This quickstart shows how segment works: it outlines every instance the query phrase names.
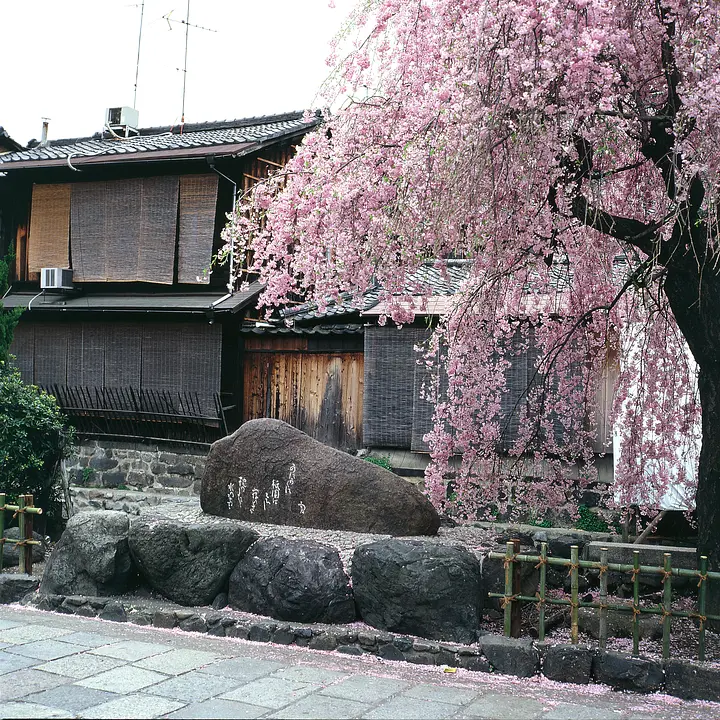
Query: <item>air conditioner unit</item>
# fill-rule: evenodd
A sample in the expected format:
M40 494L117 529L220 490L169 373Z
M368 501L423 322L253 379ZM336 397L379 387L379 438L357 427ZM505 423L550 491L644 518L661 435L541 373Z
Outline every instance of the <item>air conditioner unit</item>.
M72 278L74 272L70 269L56 268L42 268L40 275L40 285L41 289L46 290L50 289L57 290L72 290L74 286Z
M114 131L128 136L131 133L136 134L139 123L139 114L136 109L125 106L121 107L109 108L106 109L105 125Z

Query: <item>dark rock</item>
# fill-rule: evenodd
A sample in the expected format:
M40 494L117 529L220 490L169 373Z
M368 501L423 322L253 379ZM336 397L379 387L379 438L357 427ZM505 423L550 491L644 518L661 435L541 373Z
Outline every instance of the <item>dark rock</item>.
M38 588L39 580L31 575L18 573L2 573L0 576L0 604L4 604L18 602L28 593L34 592Z
M276 626L264 624L252 624L249 629L248 639L257 642L270 642Z
M120 485L124 485L127 481L127 477L125 473L117 472L113 473L103 473L102 478L102 483L104 487L111 488L116 488Z
M75 614L82 617L95 617L98 615L98 611L89 604L87 604L76 608ZM109 618L103 618L106 619L111 619Z
M479 562L472 553L463 548L420 540L392 540L379 541L356 548L352 564L353 589L360 614L363 620L374 627L392 632L407 633L427 638L465 643L473 642L476 638L481 590Z
M127 591L130 583L136 573L128 548L129 517L125 512L100 511L80 512L68 521L66 528L48 559L40 585L40 594L61 594L66 595L79 594L91 596L120 595Z
M592 675L592 664L595 651L590 647L578 645L557 645L547 647L544 658L543 673L547 678L555 681L582 684L586 684L590 682Z
M19 566L19 550L14 543L4 543L3 567L15 567ZM32 551L32 560L33 564L43 562L45 558L45 545L43 536L33 531L33 540L40 542L40 545L31 545ZM4 531L3 536L7 539L18 540L20 536L18 527L13 527Z
M297 638L310 638L313 636L313 632L311 628L296 628L294 633Z
M435 665L435 657L432 653L420 652L413 650L405 653L406 661L411 663L425 665Z
M139 610L132 610L128 615L128 621L134 624L141 626L147 626L152 624L152 616L147 612Z
M606 684L618 690L629 690L639 692L653 692L661 687L664 677L663 669L659 663L647 659L635 658L619 653L607 651L601 652L595 657L593 668L595 682Z
M375 647L377 643L377 636L374 634L360 631L362 632L358 632L357 641L363 648L368 649Z
M247 640L249 635L249 631L248 627L243 624L237 624L232 625L226 628L226 637L238 638Z
M413 647L413 642L411 639L403 637L397 637L393 639L393 644L400 650L404 652L411 650Z
M530 677L535 675L539 668L539 653L530 640L513 639L500 636L491 636L487 635L482 637L480 644L482 652L496 671L505 674L521 677Z
M490 672L491 668L490 664L486 658L478 655L472 655L468 656L459 656L459 667L472 671L486 672Z
M176 617L173 611L158 610L154 613L153 620L154 627L170 629L175 627L176 621Z
M667 693L685 699L691 700L693 699L720 702L720 673L717 668L710 668L703 664L684 660L668 660L665 665L665 683Z
M284 626L279 628L273 633L272 638L272 642L278 644L285 645L289 645L293 643L295 638L294 632L287 626Z
M228 588L228 602L233 608L288 621L303 622L344 623L353 622L356 616L352 590L338 553L335 549L310 540L293 540L282 537L258 541L237 564L230 577Z
M190 463L180 463L176 464L167 467L167 473L170 474L183 476L184 475L194 475L195 471L194 467Z
M213 636L224 637L226 633L226 628L221 624L219 623L207 628L207 634Z
M405 661L405 656L394 644L387 644L379 647L377 654L380 657L387 660L398 661Z
M234 434L216 442L211 447L202 481L201 504L204 511L211 514L258 522L395 535L436 534L440 522L438 514L428 500L409 482L378 466L324 445L297 429L279 420L259 419L246 422Z
M89 467L98 470L103 471L108 470L114 468L118 466L118 461L114 459L101 456L97 456L91 458L89 462Z
M456 654L445 649L441 649L435 656L435 664L439 666L457 667L459 662Z
M502 551L504 552L506 543L516 539L520 541L521 546L530 547L534 547L534 542L533 533L522 531L516 529L509 528L500 534L495 538L495 542L503 546Z
M505 572L503 561L492 559L485 555L482 562L482 585L483 591L481 599L481 613L497 612L501 612L501 598L489 598L487 593L505 593ZM521 571L521 581L520 594L528 596L534 596L538 588L539 578L539 571L533 563L520 563ZM496 547L493 551L505 553L505 547ZM527 552L532 555L532 550Z
M65 599L66 604L75 606L79 606L83 605L87 602L87 598L79 595L69 596Z
M344 654L358 656L365 654L362 649L356 646L352 645L343 645L338 647L337 648L337 652Z
M180 629L191 632L198 632L203 633L207 632L207 625L206 620L199 615L193 614L188 618L182 620L179 624Z
M607 637L631 638L633 634L633 616L631 612L625 612L608 610L607 615ZM596 608L578 608L578 626L581 631L586 633L595 639L599 639L599 614ZM658 620L658 615L640 615L638 619L638 626L640 639L659 639L662 635L662 625Z
M329 651L336 649L337 643L335 636L329 633L314 636L310 641L309 646L311 649Z
M124 607L121 602L111 601L105 605L104 609L100 612L99 616L101 619L118 622L127 622L127 615Z
M213 601L211 605L213 609L218 610L222 609L228 605L228 597L227 593L222 592L217 595Z
M65 601L55 609L57 612L65 614L74 614L77 610L77 606L68 603Z
M186 524L157 517L140 516L132 520L129 539L130 551L140 571L152 587L167 598L182 605L193 606L209 605L223 589L232 570L258 536L253 530L225 522L206 524Z
M561 558L570 558L571 554L571 546L577 545L581 557L585 545L587 541L584 536L576 533L571 533L550 538L548 545L549 555Z

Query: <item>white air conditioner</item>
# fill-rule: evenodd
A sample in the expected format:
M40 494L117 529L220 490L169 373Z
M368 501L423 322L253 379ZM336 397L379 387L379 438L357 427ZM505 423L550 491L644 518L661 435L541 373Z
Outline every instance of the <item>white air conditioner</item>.
M122 131L125 135L129 131L136 131L139 124L139 113L136 109L125 106L120 107L108 108L106 110L105 125L115 131Z
M40 285L41 289L69 290L73 290L73 271L70 269L56 268L42 268L40 275Z

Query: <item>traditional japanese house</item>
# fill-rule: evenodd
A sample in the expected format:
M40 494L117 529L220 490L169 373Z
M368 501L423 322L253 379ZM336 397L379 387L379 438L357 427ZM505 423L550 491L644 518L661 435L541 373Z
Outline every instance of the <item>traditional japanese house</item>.
M245 311L255 303L259 285L236 293L229 284L229 263L212 264L223 245L221 234L237 194L285 163L295 144L320 120L298 113L171 127L135 128L136 112L125 108L109 111L104 131L88 138L48 141L0 155L0 173L6 174L0 206L4 215L1 254L14 256L11 290L2 301L6 308L25 307L11 348L24 379L52 391L81 434L116 438L173 439L207 443L233 430L241 420L243 383L239 371L239 330Z

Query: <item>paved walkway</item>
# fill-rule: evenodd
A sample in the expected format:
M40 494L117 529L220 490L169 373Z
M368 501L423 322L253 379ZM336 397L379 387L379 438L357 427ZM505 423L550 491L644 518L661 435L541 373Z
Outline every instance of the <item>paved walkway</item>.
M662 695L644 696L616 693L604 687L564 685L538 679L525 680L459 670L450 674L439 668L388 662L369 656L363 658L117 623L4 606L0 608L0 718L474 718L566 720L686 720L720 718L720 704L682 701Z

